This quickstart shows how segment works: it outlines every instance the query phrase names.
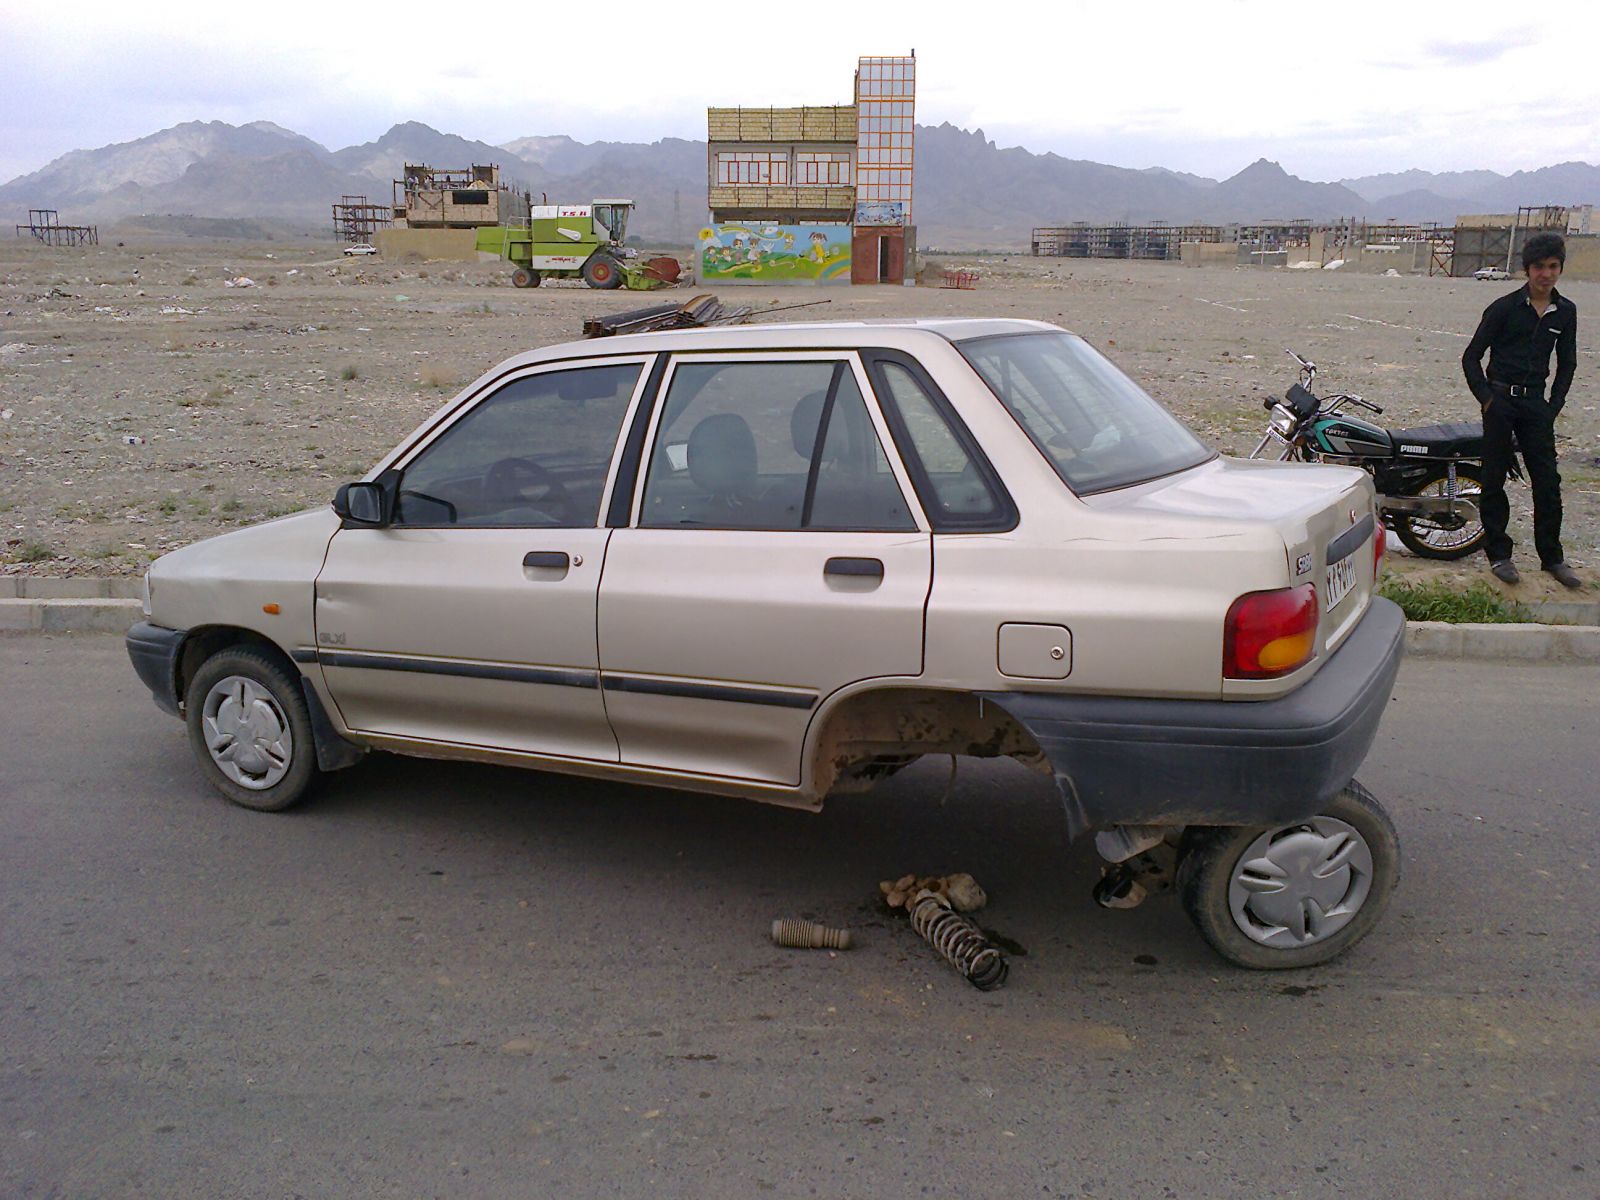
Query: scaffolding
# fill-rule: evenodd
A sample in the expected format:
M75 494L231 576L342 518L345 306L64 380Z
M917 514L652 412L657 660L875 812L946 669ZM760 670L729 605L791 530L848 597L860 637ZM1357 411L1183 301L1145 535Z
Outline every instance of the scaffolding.
M14 226L18 239L26 233L43 244L53 246L68 246L99 245L97 226L62 225L56 209L29 209L28 224Z
M370 243L378 230L389 226L393 223L394 213L391 206L371 202L366 195L353 195L345 194L332 208L335 241L354 243Z

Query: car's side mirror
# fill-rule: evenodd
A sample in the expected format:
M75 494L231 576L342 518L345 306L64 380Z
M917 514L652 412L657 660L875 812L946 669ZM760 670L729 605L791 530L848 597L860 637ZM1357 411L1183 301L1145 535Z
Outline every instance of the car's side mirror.
M387 491L377 482L356 482L341 485L335 495L332 506L336 514L343 520L355 525L383 527L391 523Z

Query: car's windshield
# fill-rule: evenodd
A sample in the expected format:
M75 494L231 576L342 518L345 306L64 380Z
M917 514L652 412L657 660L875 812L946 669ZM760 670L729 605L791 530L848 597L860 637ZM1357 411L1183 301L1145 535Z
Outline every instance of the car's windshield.
M1079 338L1063 331L977 337L956 343L958 348L1075 493L1084 494L1128 486L1197 465L1215 453L1115 366Z

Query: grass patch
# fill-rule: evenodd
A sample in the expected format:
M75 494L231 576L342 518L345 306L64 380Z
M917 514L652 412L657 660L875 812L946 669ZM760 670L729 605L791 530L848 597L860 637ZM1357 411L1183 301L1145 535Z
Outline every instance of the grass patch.
M340 372L340 379L346 381L351 381L356 380L359 376L359 371L357 367L353 365L345 365Z
M1408 620L1456 623L1526 623L1534 620L1532 613L1522 604L1508 600L1483 582L1475 582L1464 591L1457 591L1439 583L1417 582L1391 577L1380 582L1379 594L1399 604Z
M420 373L420 381L423 386L439 390L446 390L452 388L456 385L456 374L444 365L430 363L422 366Z
M13 561L20 563L36 563L51 560L57 557L57 551L49 545L39 542L25 542L14 552Z

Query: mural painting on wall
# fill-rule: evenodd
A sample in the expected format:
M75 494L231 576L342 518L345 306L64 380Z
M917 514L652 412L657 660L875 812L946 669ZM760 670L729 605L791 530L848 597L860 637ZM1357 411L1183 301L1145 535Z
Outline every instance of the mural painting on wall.
M906 223L905 204L901 201L879 201L857 201L854 222L857 226L902 226Z
M778 225L754 223L724 223L701 228L699 251L700 279L705 282L738 283L849 283L851 272L851 228L843 225Z

